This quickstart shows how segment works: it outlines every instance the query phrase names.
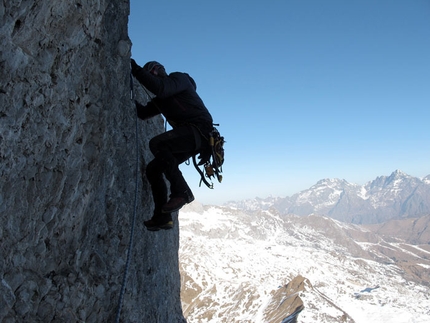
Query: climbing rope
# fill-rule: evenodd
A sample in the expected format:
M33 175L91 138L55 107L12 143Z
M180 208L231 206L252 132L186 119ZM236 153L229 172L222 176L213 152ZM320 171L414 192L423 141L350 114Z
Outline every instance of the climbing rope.
M134 210L131 223L130 238L127 253L127 257L125 269L123 277L122 285L120 293L116 317L116 323L120 323L120 315L124 296L126 287L128 273L130 265L133 245L134 230L136 219L137 210L138 190L138 185L139 163L139 153L138 130L138 121L137 114L135 114L135 130L136 152L136 172L135 193L135 197ZM130 75L130 91L131 101L133 102L134 98L133 79L131 72Z

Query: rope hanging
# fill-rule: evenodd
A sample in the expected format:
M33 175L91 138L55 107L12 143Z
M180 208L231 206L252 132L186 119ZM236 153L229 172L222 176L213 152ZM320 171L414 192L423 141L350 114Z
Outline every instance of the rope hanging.
M139 153L138 130L138 119L136 113L135 126L135 130L136 152L136 174L135 191L135 195L134 212L132 217L130 233L130 238L127 253L127 257L125 269L123 277L123 280L119 298L117 311L115 323L120 323L120 315L124 296L126 287L128 273L131 261L132 249L133 248L134 230L136 219L137 210L138 190L138 185L139 163ZM130 78L131 100L133 103L134 98L133 79L132 74L130 74Z

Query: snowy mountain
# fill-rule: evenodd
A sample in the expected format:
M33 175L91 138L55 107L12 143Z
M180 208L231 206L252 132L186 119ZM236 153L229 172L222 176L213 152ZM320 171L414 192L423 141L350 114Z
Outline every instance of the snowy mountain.
M282 214L308 215L313 214L324 215L344 222L360 224L381 223L391 219L397 219L422 216L430 213L430 175L422 179L410 176L398 169L389 176L380 176L362 186L338 179L323 179L308 189L289 197L281 198L254 199L227 203L226 206L234 207L249 211L268 210L273 208Z
M404 220L406 224L398 222L393 227L405 227L411 234L407 237L401 236L395 239L390 234L390 224L363 226L342 223L331 218L313 215L307 216L281 215L275 210L245 211L229 207L204 207L195 202L181 210L179 215L180 233L180 247L181 295L184 313L189 323L200 322L294 322L285 319L295 311L300 312L297 322L379 322L402 323L409 322L422 323L430 321L430 239L430 217ZM337 181L323 181L318 187L327 187L331 182L332 192L325 197L335 199L338 194L334 188L340 184L352 190L355 186ZM391 185L392 180L380 178L381 184ZM411 244L412 240L422 244ZM415 229L421 226L421 233ZM313 193L318 190L314 186Z

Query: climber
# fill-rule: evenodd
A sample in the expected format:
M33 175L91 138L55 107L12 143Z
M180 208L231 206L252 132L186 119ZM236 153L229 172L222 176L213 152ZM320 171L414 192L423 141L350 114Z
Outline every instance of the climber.
M144 223L148 230L154 231L172 229L173 223L171 214L194 200L193 194L179 169L179 165L198 153L208 145L207 136L213 128L213 120L211 115L196 91L196 83L188 74L179 72L167 74L164 67L160 63L153 61L146 63L142 68L131 58L132 75L145 87L156 96L144 106L136 101L137 116L141 119L146 119L161 114L166 118L172 129L151 139L148 145L155 158L146 166L146 176L150 184L155 207L152 218ZM168 190L162 174L170 182L170 195L168 200Z

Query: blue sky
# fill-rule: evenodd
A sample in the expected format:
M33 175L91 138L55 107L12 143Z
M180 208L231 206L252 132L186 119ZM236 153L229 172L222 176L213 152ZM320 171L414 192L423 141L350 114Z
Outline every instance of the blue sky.
M341 178L353 183L362 184L398 169L419 178L430 174L430 0L336 0L200 1L194 0L172 1L163 0L149 1L132 0L129 21L129 35L133 43L132 57L141 65L150 60L161 61L168 73L176 71L189 73L197 83L198 91L227 141L223 183L216 182L213 190L198 186L199 178L193 166L182 165L181 169L197 199L204 204L221 204L229 200L274 196L290 196L308 188L322 178Z

